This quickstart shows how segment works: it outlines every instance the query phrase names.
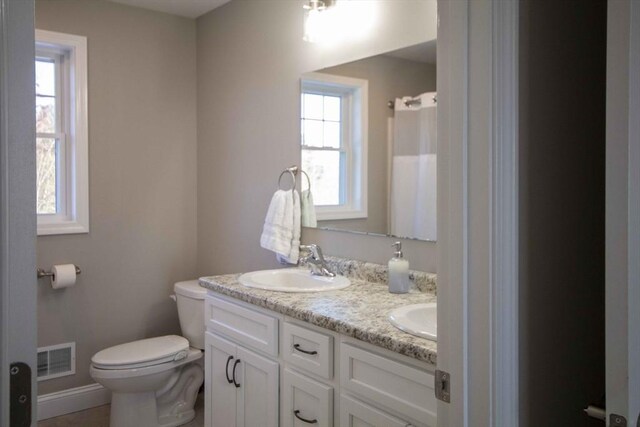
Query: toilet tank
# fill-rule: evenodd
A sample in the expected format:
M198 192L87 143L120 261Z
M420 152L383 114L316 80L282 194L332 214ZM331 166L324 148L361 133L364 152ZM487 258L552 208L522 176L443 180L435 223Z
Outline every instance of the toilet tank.
M179 318L182 334L189 342L191 347L204 350L205 329L204 320L204 300L207 290L198 285L198 280L191 280L175 283L174 288Z

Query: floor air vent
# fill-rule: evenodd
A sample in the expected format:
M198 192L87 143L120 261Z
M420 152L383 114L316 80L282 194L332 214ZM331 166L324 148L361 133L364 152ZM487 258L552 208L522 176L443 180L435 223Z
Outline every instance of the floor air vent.
M37 373L38 381L61 377L75 374L75 342L71 342L57 345L39 348L37 356Z

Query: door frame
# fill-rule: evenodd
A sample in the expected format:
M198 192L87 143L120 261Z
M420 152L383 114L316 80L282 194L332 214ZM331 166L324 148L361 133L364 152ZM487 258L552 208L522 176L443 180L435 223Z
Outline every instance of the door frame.
M451 403L438 402L438 426L494 425L499 426L515 426L519 425L518 230L518 64L519 0L439 0L438 55L438 189L438 369L450 373Z
M10 379L10 364L18 361L26 363L31 367L31 422L36 422L36 354L37 350L36 301L36 217L34 213L35 199L35 125L33 120L34 108L34 0L0 0L0 310L0 425L9 425Z
M640 331L637 326L640 322L640 266L638 262L640 258L640 124L637 119L640 115L640 1L615 1L609 0L607 14L607 84L606 107L606 254L605 290L606 378L606 409L608 426L612 413L625 417L628 425L636 425L640 419Z
M518 330L517 287L518 207L517 120L518 0L439 0L438 61L439 122L439 140L448 144L439 144L438 191L439 323L438 367L451 373L451 403L438 402L438 424L456 426L479 425L518 426ZM1 379L0 424L8 424L8 364L13 360L25 360L35 369L35 217L31 212L35 198L32 113L21 120L13 107L31 110L33 86L24 86L24 80L33 80L32 73L22 78L5 70L33 57L33 1L0 0L0 67L3 77L0 81L0 267L0 294L2 310L1 343ZM27 347L31 353L27 358L21 356ZM15 333L16 324L23 327L20 334ZM35 397L35 376L32 376L33 392ZM33 324L34 328L23 329L25 324ZM30 143L15 144L16 140Z

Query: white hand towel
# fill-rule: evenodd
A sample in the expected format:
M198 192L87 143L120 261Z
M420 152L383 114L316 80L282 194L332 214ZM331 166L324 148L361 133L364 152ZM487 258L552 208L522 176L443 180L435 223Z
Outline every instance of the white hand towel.
M299 250L301 234L301 206L300 195L297 190L293 190L293 234L292 238L290 251L288 257L288 261L293 264L297 264L299 259Z
M283 259L288 262L293 264L298 263L300 239L300 199L297 191L289 191L279 190L274 193L266 216L262 235L260 241L261 247L273 251Z
M315 208L312 193L308 190L303 190L301 196L301 225L305 227L310 227L314 228L317 227L317 221Z

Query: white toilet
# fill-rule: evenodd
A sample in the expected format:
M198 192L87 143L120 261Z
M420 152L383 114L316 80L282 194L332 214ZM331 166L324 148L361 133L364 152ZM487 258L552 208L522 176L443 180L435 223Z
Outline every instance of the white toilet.
M192 420L195 415L194 406L198 391L203 382L204 376L202 364L204 345L204 297L207 291L199 286L196 280L175 283L174 289L181 329L184 337L172 335L141 340L119 345L102 350L93 356L90 372L93 379L112 392L110 427L170 427L182 425Z

